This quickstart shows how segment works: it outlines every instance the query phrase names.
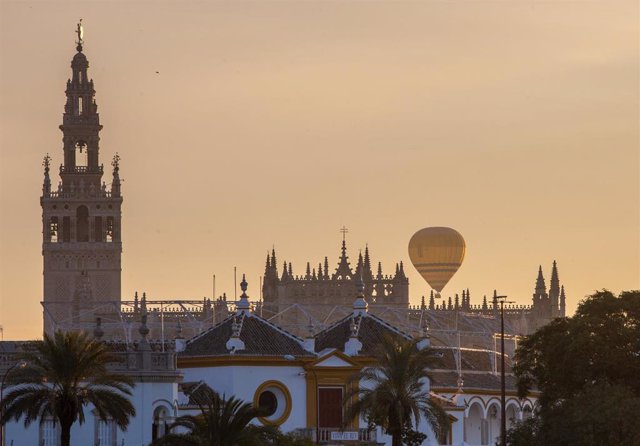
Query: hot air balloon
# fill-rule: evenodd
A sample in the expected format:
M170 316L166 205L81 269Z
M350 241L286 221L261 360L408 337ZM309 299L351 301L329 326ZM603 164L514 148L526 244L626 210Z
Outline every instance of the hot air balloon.
M464 239L456 230L445 227L428 227L420 230L413 235L409 243L409 256L414 266L429 285L435 290L440 293L462 264L466 248Z

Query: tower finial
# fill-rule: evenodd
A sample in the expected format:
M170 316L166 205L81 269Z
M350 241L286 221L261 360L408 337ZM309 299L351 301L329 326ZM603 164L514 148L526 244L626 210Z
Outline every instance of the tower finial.
M50 162L51 158L47 152L44 158L42 164L44 168L43 194L44 197L49 197L51 190L51 182L49 174L50 168Z
M343 237L343 242L347 241L346 240L346 233L348 233L348 228L345 228L347 227L343 225L340 231L342 233Z
M76 32L78 40L76 41L77 45L76 50L81 53L83 48L82 45L84 43L83 38L83 31L82 18L78 21Z

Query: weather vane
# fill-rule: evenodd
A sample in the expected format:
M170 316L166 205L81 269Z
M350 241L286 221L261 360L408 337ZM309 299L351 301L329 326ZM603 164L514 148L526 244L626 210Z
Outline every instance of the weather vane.
M80 19L77 25L76 33L78 38L77 42L77 49L79 52L82 51L83 37L83 32L82 19Z

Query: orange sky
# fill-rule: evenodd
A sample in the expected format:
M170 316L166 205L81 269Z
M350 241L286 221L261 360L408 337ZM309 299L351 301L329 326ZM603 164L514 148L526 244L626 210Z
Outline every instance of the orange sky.
M392 273L396 261L409 259L405 248L413 232L425 226L452 226L467 239L467 259L443 294L470 287L474 304L495 288L522 304L529 304L539 263L549 279L550 263L557 258L571 313L582 296L604 287L614 290L640 288L639 65L638 2L482 2L267 1L245 2L14 2L0 1L0 319L5 339L38 338L42 328L41 210L42 156L49 151L56 166L62 161L61 122L77 18L85 19L85 46L102 121L101 159L106 166L116 151L120 153L123 182L123 300L144 289L150 298L200 298L211 295L211 275L217 274L217 291L233 295L233 266L248 274L250 295L257 298L266 252L274 243L280 260L293 261L294 273L303 273L307 259L316 265L326 255L336 265L342 224L347 226L351 261L368 242L374 262L382 261L384 272ZM428 288L413 269L408 268L412 302L417 303Z

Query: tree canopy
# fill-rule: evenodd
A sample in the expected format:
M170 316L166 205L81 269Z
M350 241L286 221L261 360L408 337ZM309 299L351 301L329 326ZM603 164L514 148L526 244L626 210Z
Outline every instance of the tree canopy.
M515 446L552 444L561 446L618 445L640 445L640 424L634 421L640 411L640 291L622 292L618 297L605 290L596 293L582 301L573 317L556 319L529 336L520 344L515 357L514 373L518 379L519 394L523 396L534 387L540 391L538 418L516 426L509 434L509 443Z

